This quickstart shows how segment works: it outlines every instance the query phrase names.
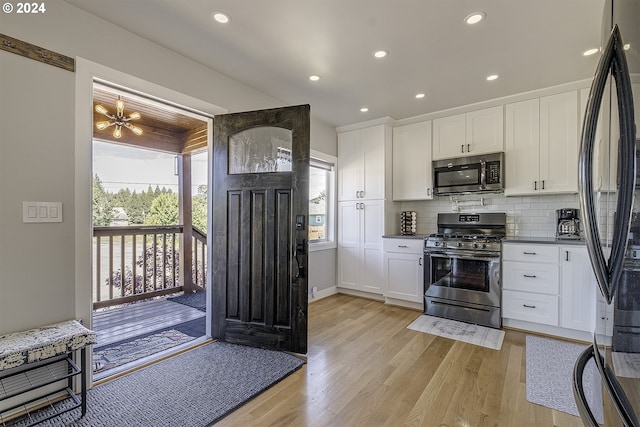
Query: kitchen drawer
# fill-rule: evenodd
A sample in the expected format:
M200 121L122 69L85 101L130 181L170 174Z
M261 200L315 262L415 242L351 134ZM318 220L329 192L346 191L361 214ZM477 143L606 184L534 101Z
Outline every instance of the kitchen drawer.
M503 243L502 258L503 260L548 263L559 263L559 250L558 246L550 244L549 245L543 244L541 245L529 244Z
M556 297L559 293L559 264L553 264L536 263L524 262L504 261L502 264L503 289L507 289L521 291L555 295Z
M550 295L534 294L526 292L503 290L503 297L502 316L506 318L545 324L554 326L558 326L558 297Z
M402 238L383 238L383 248L384 252L409 253L415 254L419 254L423 253L424 239Z

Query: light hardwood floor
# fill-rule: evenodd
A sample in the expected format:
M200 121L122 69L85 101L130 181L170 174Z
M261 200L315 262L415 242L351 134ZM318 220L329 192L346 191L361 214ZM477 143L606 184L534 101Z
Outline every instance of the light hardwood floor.
M530 403L526 400L525 381L525 333L507 330L502 349L497 351L410 330L406 328L421 312L386 305L379 302L343 295L335 295L309 305L309 346L307 365L223 419L215 426L433 426L437 427L506 426L583 426L578 417Z

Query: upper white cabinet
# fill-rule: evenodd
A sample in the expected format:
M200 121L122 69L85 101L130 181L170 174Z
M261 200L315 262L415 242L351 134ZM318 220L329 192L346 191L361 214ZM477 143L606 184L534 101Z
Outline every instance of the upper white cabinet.
M395 127L393 131L393 200L397 201L408 200L426 200L433 199L433 185L431 151L431 121L428 121Z
M577 192L578 140L578 98L577 91L573 91L510 104L506 105L506 126L505 159L506 177L505 195L518 195Z
M390 173L385 166L387 161L391 159L391 132L390 127L384 124L338 133L338 157L339 161L338 174L338 200L385 199L386 173Z
M437 160L472 155L476 155L504 151L503 106L494 107L437 119L433 119L433 160Z

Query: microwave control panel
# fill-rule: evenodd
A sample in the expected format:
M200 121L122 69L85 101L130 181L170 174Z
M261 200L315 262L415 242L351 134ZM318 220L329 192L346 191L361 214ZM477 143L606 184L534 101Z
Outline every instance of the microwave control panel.
M487 162L486 167L486 184L500 184L500 162Z

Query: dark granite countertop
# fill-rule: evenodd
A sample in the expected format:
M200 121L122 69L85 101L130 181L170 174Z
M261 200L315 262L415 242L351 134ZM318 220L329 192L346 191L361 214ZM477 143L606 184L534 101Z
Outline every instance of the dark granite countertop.
M417 234L413 235L406 235L394 234L392 235L384 235L381 237L386 238L393 238L412 239L418 239L422 240L427 237L429 236L427 235L421 235Z
M505 237L502 242L509 243L523 243L546 244L569 245L585 245L585 241L582 239L558 239L554 238L532 237Z

